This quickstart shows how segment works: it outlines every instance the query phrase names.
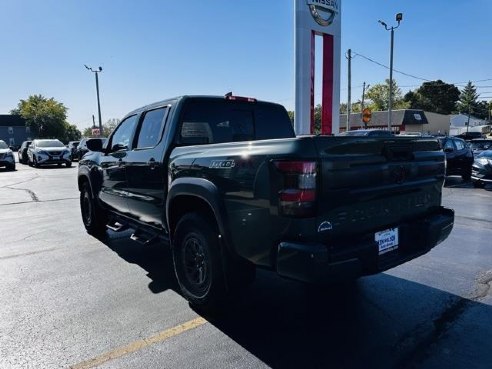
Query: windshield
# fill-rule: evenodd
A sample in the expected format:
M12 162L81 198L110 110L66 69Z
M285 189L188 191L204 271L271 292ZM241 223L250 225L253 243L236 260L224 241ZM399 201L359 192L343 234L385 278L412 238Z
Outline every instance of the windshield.
M64 147L63 143L58 140L44 140L42 141L38 141L37 144L38 147Z
M492 159L492 150L482 151L478 156L477 154L477 158L481 158Z
M483 142L472 142L471 144L471 148L477 150L484 150L488 149L492 147L492 141L485 141Z
M3 141L0 140L0 149L8 149L8 145Z

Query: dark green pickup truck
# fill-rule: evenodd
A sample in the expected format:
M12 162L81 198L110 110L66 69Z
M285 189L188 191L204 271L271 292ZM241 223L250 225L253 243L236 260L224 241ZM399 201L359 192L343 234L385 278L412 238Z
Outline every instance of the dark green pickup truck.
M107 228L117 231L128 228L133 229L132 239L140 243L160 242L171 245L176 276L184 296L193 304L201 308L213 307L228 291L253 280L256 267L265 267L286 278L315 283L326 283L379 272L403 263L427 252L446 238L453 228L454 212L441 206L441 194L445 172L445 158L436 139L409 137L361 137L295 136L286 110L280 105L233 96L219 97L185 96L150 105L129 113L114 131L104 146L100 140L90 140L87 144L91 151L80 161L78 177L82 218L88 233L99 236L105 235Z

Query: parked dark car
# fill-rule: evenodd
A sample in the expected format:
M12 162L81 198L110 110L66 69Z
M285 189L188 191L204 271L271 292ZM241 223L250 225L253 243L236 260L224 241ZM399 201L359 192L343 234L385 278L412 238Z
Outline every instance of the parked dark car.
M77 159L75 156L77 148L79 144L79 141L69 141L68 145L67 143L67 147L70 151L71 155L71 160Z
M474 186L478 188L478 187L482 187L487 183L492 183L492 149L490 150L486 150L482 152L475 158L472 169L472 181Z
M438 139L445 154L447 164L446 175L459 175L466 181L470 180L472 172L472 167L474 159L473 152L467 143L462 139L454 137L443 137Z
M470 146L475 156L486 150L488 150L492 149L492 139L474 139L470 141Z
M82 138L79 143L77 147L73 156L73 158L77 160L81 160L84 155L88 152L90 151L87 146L87 141L93 138ZM103 137L99 137L102 141L103 147L108 138Z
M18 157L19 163L23 164L27 164L28 162L28 156L27 152L30 145L31 145L32 141L23 141L18 151Z
M359 130L352 130L340 133L339 136L361 136L380 137L392 137L394 136L392 132L387 130L371 129L361 129Z
M483 138L484 138L484 135L480 132L467 132L455 136L455 137L460 138L466 141L470 141L474 139Z

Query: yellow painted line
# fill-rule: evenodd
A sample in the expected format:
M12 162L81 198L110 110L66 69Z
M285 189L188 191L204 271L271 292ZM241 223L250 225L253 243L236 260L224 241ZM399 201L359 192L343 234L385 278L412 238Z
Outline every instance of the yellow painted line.
M155 335L150 337L135 341L127 345L118 348L83 362L70 366L70 369L88 369L96 367L108 361L116 359L135 352L154 344L161 342L190 330L194 329L203 325L208 322L204 318L199 317L182 324L158 333Z

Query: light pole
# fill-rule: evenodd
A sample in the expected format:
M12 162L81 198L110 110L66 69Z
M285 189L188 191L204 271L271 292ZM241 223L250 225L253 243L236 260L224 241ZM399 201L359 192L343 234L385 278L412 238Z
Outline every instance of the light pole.
M97 98L98 110L99 130L99 136L101 136L103 131L102 127L101 112L100 104L99 89L98 77L98 73L102 71L102 69L99 65L98 69L94 70L93 68L89 67L86 65L84 65L86 69L87 69L94 73L95 74L96 88Z
M398 28L403 18L403 14L399 12L396 16L397 26L393 26L389 27L386 23L380 20L378 21L386 30L391 31L390 52L390 71L389 92L388 115L388 130L392 130L391 122L392 120L392 113L393 91L393 61L394 39L394 30Z

